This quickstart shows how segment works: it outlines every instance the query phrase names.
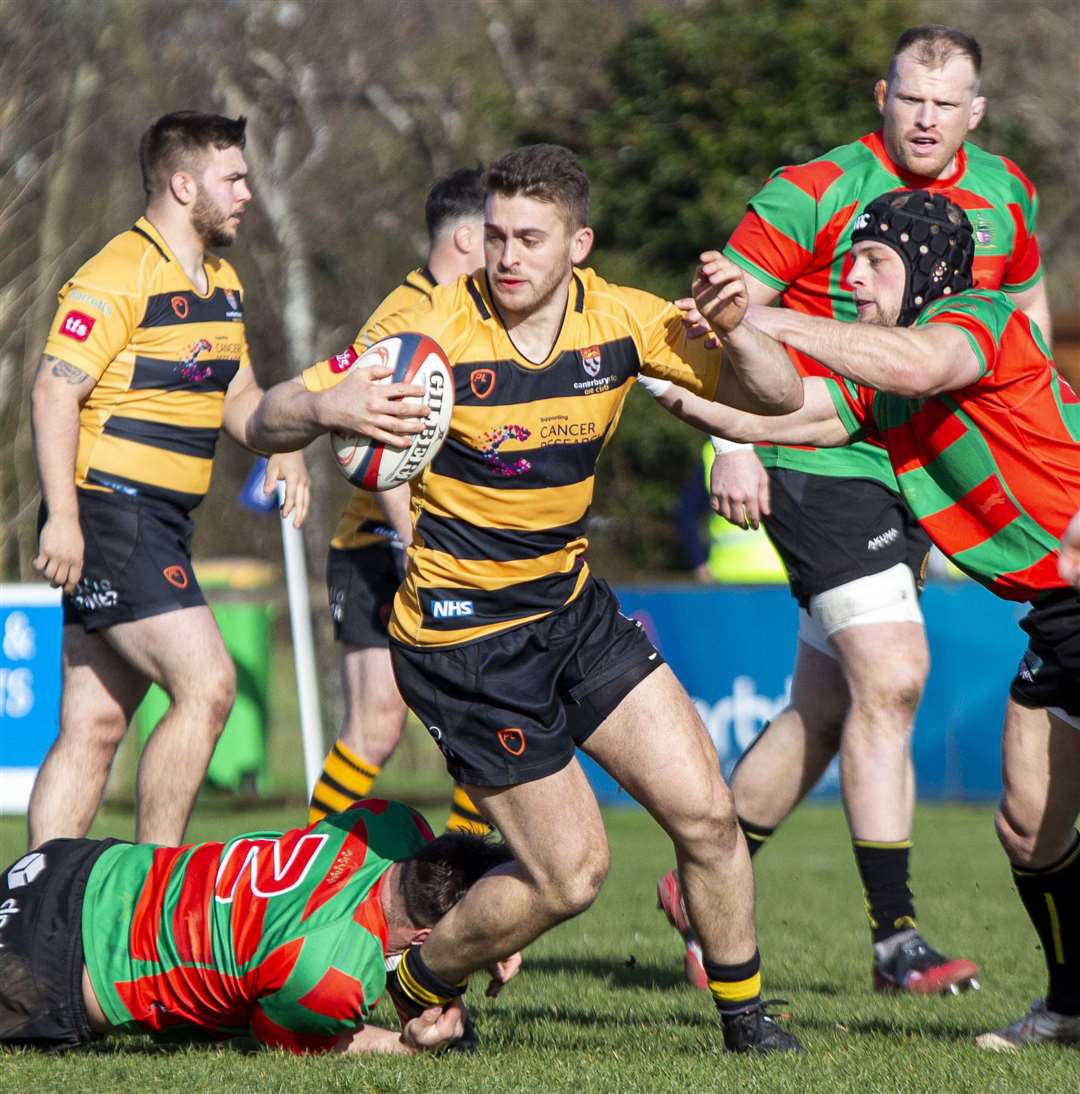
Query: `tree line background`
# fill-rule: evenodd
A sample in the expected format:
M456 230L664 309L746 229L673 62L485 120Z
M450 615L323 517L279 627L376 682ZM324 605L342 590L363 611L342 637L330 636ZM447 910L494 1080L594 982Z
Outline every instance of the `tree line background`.
M1077 326L1080 251L1074 226L1080 211L1078 117L1080 10L1073 0L1016 4L1003 0L624 0L190 0L0 0L0 581L32 578L38 493L31 452L28 392L60 285L85 259L142 213L143 200L136 159L138 137L153 117L178 108L247 114L254 200L230 254L246 286L247 329L257 376L265 387L344 347L382 296L424 257L423 198L433 177L457 167L487 161L523 142L555 140L579 152L592 175L598 245L590 262L607 276L672 296L684 293L698 250L724 243L749 198L776 165L804 160L877 127L871 92L903 27L925 21L950 22L977 34L987 55L984 85L991 109L975 140L1018 161L1041 189L1040 233L1059 333ZM635 392L602 465L592 517L593 557L600 572L622 578L682 569L671 517L678 487L697 466L700 439ZM279 556L278 528L236 505L252 457L222 440L211 494L196 513L196 554ZM320 577L327 541L348 489L335 472L323 441L308 451L317 496L306 535L312 574Z

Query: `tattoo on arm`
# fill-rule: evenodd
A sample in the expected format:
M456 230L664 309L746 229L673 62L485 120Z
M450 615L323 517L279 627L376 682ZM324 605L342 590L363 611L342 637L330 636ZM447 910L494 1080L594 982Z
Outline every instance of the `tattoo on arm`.
M43 364L51 366L52 375L64 379L72 385L78 385L88 379L88 375L81 370L60 359L47 355L43 355Z

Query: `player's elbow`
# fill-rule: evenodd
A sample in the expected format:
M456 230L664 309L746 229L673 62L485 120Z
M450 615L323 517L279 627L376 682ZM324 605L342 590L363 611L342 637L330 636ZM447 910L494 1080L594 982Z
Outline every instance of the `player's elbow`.
M756 414L773 417L795 413L802 409L805 399L805 391L802 379L798 374L771 390L758 395L757 404L752 410Z

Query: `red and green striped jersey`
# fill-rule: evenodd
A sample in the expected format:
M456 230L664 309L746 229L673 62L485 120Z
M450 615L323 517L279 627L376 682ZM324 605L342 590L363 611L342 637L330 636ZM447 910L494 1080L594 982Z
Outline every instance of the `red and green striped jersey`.
M903 187L941 191L967 211L975 234L974 280L978 287L1020 292L1034 285L1042 275L1041 258L1035 233L1038 203L1034 187L1014 163L966 142L958 152L955 171L947 178L932 181L906 172L890 159L880 130L804 164L779 168L749 203L748 211L728 242L724 254L763 283L779 291L783 305L799 312L854 322L856 313L848 282L851 222L868 202L883 193ZM882 448L868 442L841 449L816 449L798 446L759 446L757 452L766 466L783 466L814 474L875 479L896 490L896 482ZM804 375L829 375L828 370L811 358L792 350L791 354Z
M969 386L916 400L847 382L828 381L835 406L851 436L872 431L884 446L896 475L900 492L930 537L961 569L1006 600L1027 601L1066 585L1057 570L1058 542L1070 518L1080 507L1080 399L1055 368L1040 331L1002 292L975 289L930 303L913 325L948 324L962 329L982 366L980 377Z
M221 843L201 843L178 848L125 844L108 849L93 867L87 885L82 916L85 963L105 1018L117 1028L170 1040L251 1035L264 1044L301 1052L328 1051L340 1035L360 1027L385 987L386 923L379 898L386 869L433 839L422 816L400 804L370 798L305 830L249 833Z

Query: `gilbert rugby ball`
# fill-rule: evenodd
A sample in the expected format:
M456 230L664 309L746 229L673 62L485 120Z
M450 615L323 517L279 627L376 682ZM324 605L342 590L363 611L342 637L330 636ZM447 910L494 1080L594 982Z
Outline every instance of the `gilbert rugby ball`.
M337 358L345 368L359 368L379 364L392 365L394 372L376 383L409 383L424 386L425 394L421 401L431 409L423 430L419 434L401 436L406 448L394 448L368 438L332 432L330 438L337 464L344 477L356 487L371 491L389 490L413 478L431 462L446 438L454 405L454 391L451 367L441 347L430 336L414 333L402 333L381 339L350 362L351 351Z

